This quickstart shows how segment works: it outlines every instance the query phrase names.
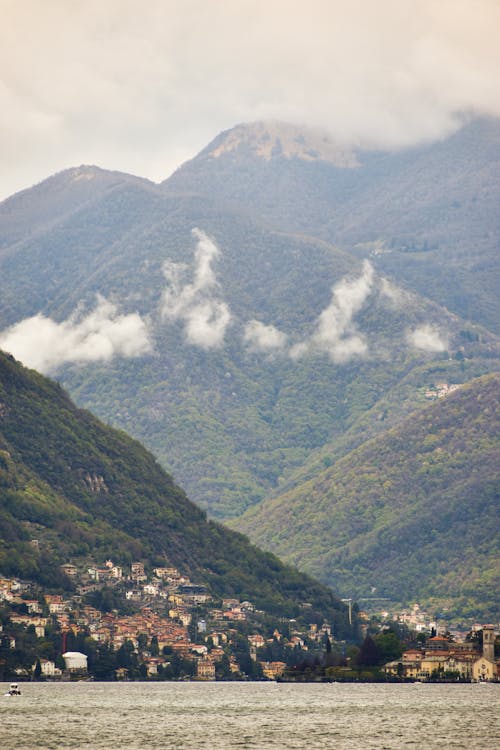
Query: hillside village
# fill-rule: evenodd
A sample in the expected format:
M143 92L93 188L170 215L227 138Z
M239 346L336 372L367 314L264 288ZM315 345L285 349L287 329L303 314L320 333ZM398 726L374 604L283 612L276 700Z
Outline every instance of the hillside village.
M299 623L296 619L271 618L248 601L226 598L215 601L206 586L193 582L174 567L156 567L149 573L141 561L134 562L127 571L109 559L101 566L92 565L82 569L71 563L62 564L61 570L73 584L74 591L69 595L46 592L30 582L0 576L0 679L113 679L187 679L210 680L223 679L336 680L371 679L426 681L499 681L500 663L495 657L495 628L491 625L475 625L466 640L461 640L448 634L436 634L436 626L417 605L390 618L388 612L381 613L380 634L394 633L393 628L413 633L414 639L394 652L395 658L382 664L368 656L374 628L368 614L359 612L360 637L365 639L359 649L337 640L330 623Z
M31 583L0 576L0 604L9 607L8 623L1 631L0 677L5 650L13 652L17 646L13 628L30 630L42 641L50 633L60 645L58 654L75 653L70 649L83 642L82 634L86 634L86 648L93 642L91 650L109 650L117 653L124 664L114 669L113 679L148 678L246 679L250 678L273 679L283 674L288 664L297 663L302 652L320 650L324 637L333 637L331 625L313 623L305 629L294 619L277 618L273 621L250 602L227 597L214 602L206 586L194 583L174 567L156 567L149 576L142 562L132 563L126 576L121 568L108 559L102 567L90 566L83 573L72 563L61 565L61 571L74 582L75 593L70 596L38 592L37 598L31 598L34 588ZM39 658L39 677L60 678L68 675L68 666L57 659ZM17 678L32 677L36 665L26 664L14 667ZM87 663L78 662L77 672L87 671ZM275 652L283 658L272 659ZM100 608L91 604L89 600L100 604Z

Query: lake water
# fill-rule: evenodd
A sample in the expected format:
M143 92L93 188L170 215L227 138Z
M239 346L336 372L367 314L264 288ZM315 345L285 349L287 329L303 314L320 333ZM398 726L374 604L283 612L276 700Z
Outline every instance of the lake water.
M387 749L474 748L483 750L500 747L500 685L391 685L369 684L183 683L20 683L22 697L2 697L8 685L0 685L0 749L7 750L63 749L110 750L198 749L223 750L235 748L261 749Z

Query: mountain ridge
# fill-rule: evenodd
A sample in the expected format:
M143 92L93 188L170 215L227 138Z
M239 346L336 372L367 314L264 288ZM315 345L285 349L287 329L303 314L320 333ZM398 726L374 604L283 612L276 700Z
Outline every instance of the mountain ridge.
M471 123L449 140L391 154L364 153L359 167L343 168L322 161L274 155L267 160L246 147L211 156L195 157L160 186L130 177L96 174L95 180L62 178L71 212L64 214L65 201L46 212L43 184L32 195L33 209L8 221L0 209L0 234L5 245L0 260L0 342L23 342L28 356L48 339L59 358L40 360L67 387L80 406L90 408L107 422L128 431L145 444L197 503L218 519L236 518L251 506L295 486L378 434L427 404L425 390L444 382L458 385L500 368L500 343L496 331L497 223L495 173L500 132L497 121Z
M136 357L60 363L56 374L82 406L90 407L103 419L134 434L153 451L193 498L219 518L230 518L271 493L316 450L351 427L363 411L372 407L412 369L439 361L443 378L460 381L497 368L498 342L494 335L397 283L376 266L384 255L369 255L368 267L358 255L311 232L309 236L276 226L251 203L241 212L233 200L228 209L227 193L205 191L202 181L181 185L177 178L159 187L139 179L84 168L84 174L97 175L91 180L80 178L79 168L60 175L74 210L60 218L58 200L54 203L54 225L41 227L37 217L43 217L44 188L39 185L30 198L40 206L15 227L24 237L5 247L0 260L0 330L24 320L31 330L41 322L60 337L69 332L74 337L101 317L108 329L131 322L144 333ZM230 316L227 328L211 348L203 348L208 338L189 340L190 327L204 310ZM280 158L250 161L273 186L288 175L278 170L297 167L298 160ZM210 286L194 289L201 243L210 243ZM417 329L422 340L441 351L414 348L411 337ZM166 292L175 297L174 319L164 315ZM217 316L203 318L204 331L216 331ZM289 194L274 191L274 212ZM366 301L349 302L361 289ZM98 194L78 196L96 184ZM228 155L211 160L219 169ZM207 239L192 238L195 226ZM31 349L42 341L35 331ZM308 170L319 166L310 162L300 162ZM165 278L165 263L175 276ZM5 216L0 210L0 237ZM335 324L327 331L326 316ZM464 369L457 377L457 361ZM342 364L330 358L346 357ZM415 390L414 405L421 403Z
M413 600L472 614L477 611L495 620L498 616L495 580L498 576L497 553L498 536L491 533L498 510L500 490L496 465L500 384L500 372L472 381L380 434L338 457L308 478L247 512L234 525L265 547L271 547L285 558L314 572L324 581L335 579L343 596L366 597L376 591L377 595L409 604ZM433 545L433 539L439 539L439 549Z
M408 288L444 304L452 311L470 318L497 332L500 315L497 298L498 272L495 268L500 230L497 206L500 199L497 175L500 169L500 120L493 117L471 120L449 138L394 152L355 150L359 166L353 169L342 169L323 161L309 163L276 155L268 162L253 158L244 150L226 152L217 159L210 159L205 150L179 168L161 187L168 190L195 188L201 193L216 194L236 205L251 205L275 228L309 233L349 250L360 257L366 257L379 245L383 250L374 256L381 270ZM484 300L480 299L471 283L477 278ZM454 284L448 284L446 276L454 274ZM462 273L465 262L468 273Z
M239 124L221 133L198 154L195 159L209 158L215 159L235 151L236 156L238 151L249 152L266 161L276 158L297 158L307 161L325 161L337 167L348 168L360 166L352 150L338 143L325 131L316 130L278 120L266 120ZM168 183L168 178L160 184Z

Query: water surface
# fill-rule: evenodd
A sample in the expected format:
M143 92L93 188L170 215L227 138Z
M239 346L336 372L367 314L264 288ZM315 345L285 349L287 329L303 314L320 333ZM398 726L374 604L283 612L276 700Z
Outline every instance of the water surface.
M407 685L353 684L187 683L21 683L22 696L18 698L3 697L7 685L0 686L0 748L7 750L66 750L154 750L158 748L177 750L249 748L257 750L278 749L311 750L333 748L337 750L459 748L480 749L500 747L500 685Z

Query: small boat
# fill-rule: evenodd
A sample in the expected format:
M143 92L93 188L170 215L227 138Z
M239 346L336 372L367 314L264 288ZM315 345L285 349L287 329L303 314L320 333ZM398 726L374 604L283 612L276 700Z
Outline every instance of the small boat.
M20 696L21 692L19 688L17 683L11 683L8 692L4 695L7 696Z

